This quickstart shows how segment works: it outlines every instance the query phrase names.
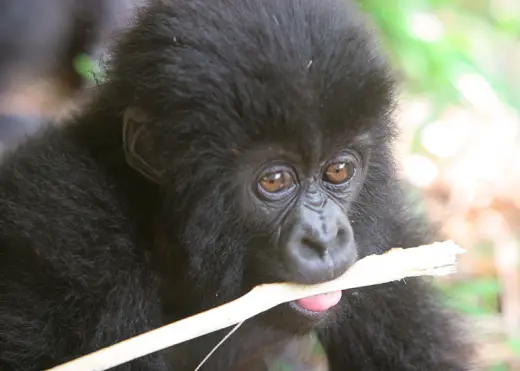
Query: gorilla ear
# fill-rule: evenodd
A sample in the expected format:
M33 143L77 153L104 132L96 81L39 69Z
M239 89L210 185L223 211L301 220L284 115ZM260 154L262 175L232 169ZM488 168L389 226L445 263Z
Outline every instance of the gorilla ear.
M149 179L157 183L161 182L163 175L158 157L156 153L157 149L155 147L153 138L150 134L149 131L151 121L148 115L143 111L136 107L127 107L124 113L123 120L123 145L127 163L133 168Z

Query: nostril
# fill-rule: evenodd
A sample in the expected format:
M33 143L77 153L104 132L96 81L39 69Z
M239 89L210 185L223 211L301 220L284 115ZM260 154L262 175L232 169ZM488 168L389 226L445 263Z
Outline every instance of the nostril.
M301 243L302 247L307 248L305 249L311 250L315 253L323 254L327 249L327 245L322 242L314 239L306 236L302 238Z
M301 251L304 254L309 258L318 255L322 258L326 251L331 248L335 249L348 243L349 239L349 234L348 229L336 225L332 223L324 223L318 227L320 228L314 228L311 226L307 226L303 227L303 232L298 238L294 240Z
M347 243L348 241L348 234L346 229L344 228L340 228L337 233L336 240L338 244L343 245Z

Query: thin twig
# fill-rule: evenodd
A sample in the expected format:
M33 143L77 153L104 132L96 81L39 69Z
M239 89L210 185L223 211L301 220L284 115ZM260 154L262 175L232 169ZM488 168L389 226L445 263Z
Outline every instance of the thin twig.
M194 371L199 371L200 369L217 349L234 333L238 330L238 328L245 322L239 322L221 341L213 348L199 364L197 367Z

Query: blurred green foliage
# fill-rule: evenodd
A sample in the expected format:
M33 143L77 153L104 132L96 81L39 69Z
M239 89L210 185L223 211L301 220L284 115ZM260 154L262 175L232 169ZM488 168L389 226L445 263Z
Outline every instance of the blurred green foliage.
M95 61L89 56L85 54L80 54L75 57L73 61L75 71L81 76L91 82L93 78L92 71L95 67Z
M509 0L516 12L500 6L493 6L493 1L473 0L359 0L360 6L369 14L369 18L373 21L394 64L402 73L407 91L411 94L420 94L426 96L440 111L446 105L465 101L455 81L463 74L470 73L482 76L490 85L502 100L515 108L520 108L520 89L511 84L511 74L516 68L508 47L518 46L518 38L520 34L520 8L515 0ZM516 62L520 61L516 54Z
M390 58L400 75L405 97L421 96L433 104L433 116L439 114L449 106L470 103L459 83L461 76L476 76L484 82L501 102L519 114L520 108L520 25L520 0L357 0L374 25ZM439 285L445 294L448 304L463 313L474 316L496 315L499 311L498 298L501 290L496 278L484 277L461 282ZM520 356L520 339L510 339L506 345ZM506 364L496 364L488 371L505 371L510 370ZM437 118L430 116L417 125L423 126ZM476 254L482 253L482 246L475 246ZM421 150L415 146L412 151Z

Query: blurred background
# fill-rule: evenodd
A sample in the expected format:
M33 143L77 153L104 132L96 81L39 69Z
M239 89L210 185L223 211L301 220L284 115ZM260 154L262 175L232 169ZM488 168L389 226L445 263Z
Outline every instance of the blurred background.
M472 319L474 334L479 340L479 355L489 371L520 370L520 152L520 0L360 0L361 4L376 28L403 82L402 100L398 112L398 119L402 129L402 137L398 147L404 177L413 185L417 193L410 197L423 197L425 210L432 220L440 225L444 235L457 241L469 252L463 256L461 274L439 281L449 304Z
M378 32L402 82L402 98L397 117L403 134L397 146L403 176L413 187L409 197L425 199L421 210L440 226L445 236L456 240L469 252L462 257L461 273L454 277L439 279L438 284L446 295L446 303L470 318L481 361L489 371L520 370L520 116L520 0L358 0ZM97 62L121 28L129 23L133 12L144 0L0 0L0 119L0 149L15 145L21 136L28 134L51 118L60 118L77 108L87 99L96 82L91 71L98 71Z

